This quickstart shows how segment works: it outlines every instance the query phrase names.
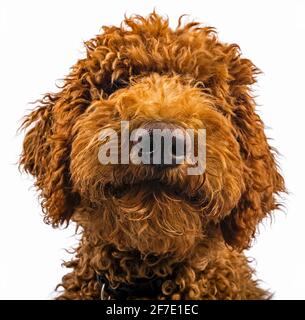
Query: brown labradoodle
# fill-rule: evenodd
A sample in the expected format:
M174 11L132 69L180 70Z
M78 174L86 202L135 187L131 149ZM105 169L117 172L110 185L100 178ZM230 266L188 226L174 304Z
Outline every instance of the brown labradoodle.
M220 43L214 30L194 22L171 29L167 20L154 13L145 18L138 16L127 18L120 27L104 27L102 33L86 43L86 57L75 64L59 92L46 94L36 109L25 118L24 125L27 129L20 161L22 168L36 178L36 186L40 190L45 222L55 227L74 221L83 234L73 259L64 265L72 271L64 276L58 287L62 289L57 299L101 299L101 295L106 299L262 299L270 297L269 293L261 289L253 278L254 271L249 266L243 250L249 247L260 221L279 206L275 196L285 190L283 179L278 171L273 150L267 142L262 121L256 113L250 86L255 82L255 76L259 71L250 60L241 57L238 45ZM187 175L187 163L173 165L135 164L101 164L98 155L101 145L106 142L98 137L103 128L112 128L120 132L121 121L129 121L130 130L137 128L189 128L206 130L206 170L200 175Z

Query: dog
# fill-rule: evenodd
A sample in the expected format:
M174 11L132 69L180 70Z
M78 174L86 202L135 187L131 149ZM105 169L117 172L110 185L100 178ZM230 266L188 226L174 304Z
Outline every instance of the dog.
M261 288L243 251L250 247L259 223L280 206L278 195L286 189L276 161L276 152L268 145L263 123L256 111L251 89L260 71L250 60L242 57L238 45L219 42L215 29L193 22L183 24L181 17L176 29L170 28L168 20L154 12L147 17L137 16L126 17L120 27L111 26L103 27L103 32L85 43L86 57L75 64L58 93L47 93L22 123L26 131L20 162L21 167L35 178L35 184L40 194L45 223L57 227L74 222L83 235L72 259L63 265L71 270L57 287L59 299L270 299L271 293ZM188 174L188 169L193 165L186 162L168 164L161 153L161 163L101 163L98 153L109 140L101 138L102 130L110 129L120 134L122 121L128 122L130 130L144 129L149 140L153 136L149 133L157 129L180 130L183 134L191 128L197 138L199 130L205 129L205 169L199 174ZM135 147L137 142L128 140L128 147ZM117 136L118 147L122 147L123 140ZM195 154L202 145L194 144ZM175 149L170 156L176 158Z

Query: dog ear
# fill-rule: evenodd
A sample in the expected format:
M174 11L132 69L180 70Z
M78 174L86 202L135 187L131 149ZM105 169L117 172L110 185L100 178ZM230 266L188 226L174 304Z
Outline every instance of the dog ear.
M73 192L70 176L69 168L70 162L70 152L72 137L72 128L77 119L90 104L95 97L97 88L91 86L90 79L86 78L87 74L84 67L85 60L80 60L73 68L71 73L66 79L64 84L59 93L51 94L46 94L43 99L38 102L39 105L25 119L22 127L27 130L23 144L23 150L20 159L20 166L27 172L35 177L35 185L40 192L42 209L45 215L44 221L54 227L64 223L68 223L75 207L79 201L79 195Z
M40 102L39 106L26 117L23 124L23 128L28 129L23 144L23 150L20 159L20 164L25 171L33 175L36 178L35 185L41 192L42 206L45 216L44 221L53 225L54 227L69 221L74 207L78 200L78 195L73 193L69 174L69 153L71 137L71 127L76 118L80 113L80 106L72 108L71 102L66 96L68 92L65 88L60 94L47 94Z
M231 104L233 101L233 111L231 115L231 121L236 130L237 137L240 147L240 152L245 165L244 177L245 189L238 204L231 212L221 223L221 228L225 241L232 246L239 249L244 249L249 247L251 239L254 237L257 225L264 217L279 207L276 197L279 192L285 192L284 181L278 170L275 158L275 152L273 148L269 146L264 131L264 125L261 119L255 112L255 102L251 95L250 87L255 81L255 76L259 71L250 60L240 58L238 48L233 45L231 49L232 58L229 65L230 85L230 92Z

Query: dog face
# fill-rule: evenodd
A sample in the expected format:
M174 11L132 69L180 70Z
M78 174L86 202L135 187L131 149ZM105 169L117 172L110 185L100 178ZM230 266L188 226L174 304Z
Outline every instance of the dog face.
M87 57L75 64L60 93L46 95L39 107L26 118L25 126L33 125L25 137L21 163L27 171L36 177L36 185L41 190L42 204L47 222L55 226L73 219L84 228L88 229L98 237L123 249L136 249L144 253L165 254L169 252L182 256L199 241L208 235L212 228L218 227L227 243L239 249L246 248L254 234L257 224L270 212L277 207L274 195L284 189L283 180L277 169L273 154L264 134L262 121L255 112L255 105L249 91L255 75L258 71L249 60L241 58L237 46L220 44L212 28L201 28L197 23L191 23L174 31L169 28L167 22L154 13L147 18L137 17L125 20L126 28L104 27L104 33L87 43ZM171 166L148 164L101 164L98 158L99 149L106 142L100 139L100 132L110 127L120 135L122 121L128 121L131 129L179 129L184 133L191 128L195 133L195 141L201 128L206 130L205 158L205 170L198 175L188 175L188 163ZM119 139L119 151L123 142ZM197 144L197 155L201 146ZM128 140L129 148L133 142Z
M179 250L186 250L193 246L195 241L204 235L203 228L211 221L217 223L227 215L236 205L244 190L243 171L245 170L232 124L215 107L212 97L176 76L162 76L154 74L133 82L128 88L122 89L111 95L106 101L102 100L90 106L73 127L73 135L70 170L74 188L81 196L102 207L107 200L107 210L99 210L111 212L112 217L108 217L103 221L104 231L109 229L111 236L110 242L118 239L130 248L135 248L145 253L153 251L157 254ZM147 164L124 164L102 165L98 160L97 154L102 142L98 139L100 131L109 127L114 128L120 133L120 124L122 120L129 121L130 129L163 127L193 129L195 133L200 128L206 128L207 146L207 170L199 175L187 175L188 164L173 166ZM112 220L118 219L122 225L115 230Z

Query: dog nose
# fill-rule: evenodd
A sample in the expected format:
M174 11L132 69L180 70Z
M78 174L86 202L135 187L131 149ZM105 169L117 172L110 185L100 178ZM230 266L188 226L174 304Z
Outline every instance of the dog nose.
M178 165L182 163L184 159L186 145L185 140L184 132L183 128L164 122L152 122L144 126L147 131L148 136L147 139L149 142L149 150L150 164L161 169L162 168L173 167Z

